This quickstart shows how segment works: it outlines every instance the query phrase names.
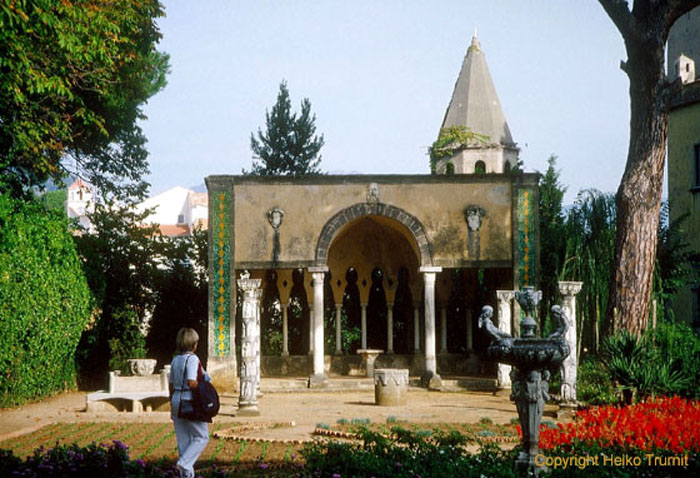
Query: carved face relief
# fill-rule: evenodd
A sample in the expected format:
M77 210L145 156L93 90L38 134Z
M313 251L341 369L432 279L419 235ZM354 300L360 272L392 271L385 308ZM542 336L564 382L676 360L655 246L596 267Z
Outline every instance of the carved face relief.
M367 195L366 199L368 203L375 203L379 202L379 187L377 183L370 183L368 187Z
M466 221L468 226L471 231L477 231L480 229L482 222L482 218L486 215L486 211L479 206L473 205L467 207L464 212Z
M284 214L283 210L276 206L270 210L267 214L269 223L274 229L278 229L281 225Z

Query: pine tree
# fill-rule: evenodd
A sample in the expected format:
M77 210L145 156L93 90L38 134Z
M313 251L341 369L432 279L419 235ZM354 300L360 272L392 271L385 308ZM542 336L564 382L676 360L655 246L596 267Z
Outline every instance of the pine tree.
M250 171L243 170L243 174L264 176L283 175L290 175L295 176L321 173L319 166L321 161L320 150L324 144L324 135L316 135L315 116L311 112L311 104L307 97L301 101L301 111L299 115L291 112L291 104L286 82L283 80L280 84L277 101L270 112L266 111L266 131L264 132L259 128L257 134L251 132L251 148L254 160Z
M666 44L671 27L680 16L700 5L700 0L635 0L631 5L625 0L598 0L623 37L628 59L620 64L630 81L630 138L627 161L621 182L616 195L617 213L617 236L615 246L614 276L610 286L610 299L608 303L606 330L608 334L623 328L640 335L648 325L657 247L667 140L668 116L671 103L682 94L699 94L700 83L695 82L681 89L680 82L671 81L664 72Z

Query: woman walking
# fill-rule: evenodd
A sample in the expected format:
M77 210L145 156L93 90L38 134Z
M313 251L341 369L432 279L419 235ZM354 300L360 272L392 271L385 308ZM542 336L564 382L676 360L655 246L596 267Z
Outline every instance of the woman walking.
M192 403L193 397L193 391L197 386L198 371L200 367L200 361L195 353L198 344L199 336L195 330L190 328L181 328L178 332L176 340L178 355L174 357L171 363L170 379L171 415L174 425L179 454L177 466L181 478L194 478L194 464L206 446L209 439L207 422L179 418L178 414L182 402L184 406ZM203 371L204 379L209 381L210 377Z

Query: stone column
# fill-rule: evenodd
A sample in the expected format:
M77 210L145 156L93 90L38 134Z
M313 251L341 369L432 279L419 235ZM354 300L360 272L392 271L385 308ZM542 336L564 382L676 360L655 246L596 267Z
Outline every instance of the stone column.
M441 381L437 371L436 348L435 292L436 273L443 271L441 267L421 267L419 271L423 273L424 279L425 327L425 373L422 378L422 385L427 388L441 389Z
M257 407L258 373L260 366L260 358L259 341L260 337L259 322L259 300L262 294L260 279L250 279L248 274L242 274L237 283L243 293L241 351L240 386L238 409L238 416L256 416L260 414Z
M309 347L308 354L311 355L313 354L315 342L314 337L314 329L315 327L314 322L315 312L315 308L313 303L309 303Z
M335 332L336 336L335 355L342 355L342 332L341 328L342 308L342 303L340 304L335 304L336 313L335 322Z
M367 317L366 313L367 309L367 303L361 303L361 349L367 349L367 323L366 325Z
M447 311L445 307L441 307L440 314L441 327L440 331L441 337L441 344L440 353L443 354L447 353Z
M470 309L466 309L466 346L467 352L473 352L473 340L472 317L472 313Z
M328 269L325 267L310 267L309 270L312 274L314 295L313 324L313 373L309 379L309 388L319 388L327 386L327 377L324 372L324 279L325 273Z
M387 306L387 354L394 354L393 345L393 303L388 303Z
M581 290L583 282L561 281L559 284L559 290L563 299L563 308L568 319L569 325L565 336L570 348L570 354L563 362L561 368L561 401L567 403L575 403L577 399L576 391L577 387L577 333L576 310L576 296Z
M282 335L283 341L282 348L283 346L282 352L282 356L289 356L288 343L288 310L291 302L286 302L281 304L282 308Z
M511 325L512 321L511 308L511 304L514 298L514 291L510 290L497 290L498 308L498 328L505 333L511 334ZM498 364L497 381L497 387L502 389L505 388L511 388L511 381L510 377L511 367L512 366L500 363Z
M414 308L414 353L420 353L420 312L417 304Z

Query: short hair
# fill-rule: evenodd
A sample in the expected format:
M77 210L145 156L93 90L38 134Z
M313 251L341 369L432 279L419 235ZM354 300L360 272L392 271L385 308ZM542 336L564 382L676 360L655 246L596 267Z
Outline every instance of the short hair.
M192 351L194 347L199 341L199 335L194 329L190 328L182 328L177 332L176 342L176 346L179 352L185 352Z

